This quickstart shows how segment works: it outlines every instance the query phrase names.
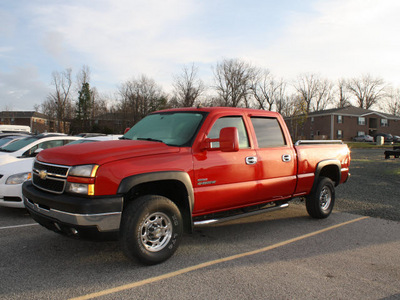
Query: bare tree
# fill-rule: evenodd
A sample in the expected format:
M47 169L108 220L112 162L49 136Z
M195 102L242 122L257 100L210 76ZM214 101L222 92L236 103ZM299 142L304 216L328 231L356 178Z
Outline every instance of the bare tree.
M338 79L337 88L338 99L337 106L339 108L343 108L349 105L350 105L349 97L348 96L347 91L348 93L347 86L347 81L344 79L340 79L339 81Z
M286 122L292 134L292 138L296 140L300 138L304 135L304 125L306 121L308 116L307 107L307 103L303 97L298 94L292 94L290 97L286 97L283 108L282 113L284 116L290 118Z
M174 76L173 86L175 95L173 106L178 107L191 107L195 105L197 99L202 95L205 90L205 86L202 80L198 78L198 69L193 63L190 68L186 66L183 67L183 73L178 76Z
M249 64L239 59L224 59L221 63L217 63L217 67L213 70L216 84L215 88L219 96L222 106L238 107L243 103L246 107L250 106L250 99L251 85L257 73L256 68Z
M347 87L350 93L355 97L360 108L368 109L377 104L380 100L386 96L386 89L387 87L383 79L378 78L374 78L370 74L364 75L360 78L354 78L348 81Z
M381 109L382 109L388 113L393 115L400 116L400 90L399 88L395 90L391 89L388 95L386 102L381 105Z
M90 83L90 77L91 71L88 65L83 65L76 77L76 81L77 91L81 89L82 86L86 83Z
M65 71L61 72L54 71L52 74L52 80L51 84L54 86L55 90L48 95L46 101L42 105L43 112L48 115L51 119L56 121L56 127L55 129L59 132L66 132L67 130L66 123L67 119L70 119L72 115L72 106L70 96L72 84L71 74L72 70L67 68Z
M139 121L149 113L166 107L167 99L160 86L156 84L154 80L143 75L137 79L125 82L119 89L119 93L122 98L120 104L120 111L135 123Z
M317 82L317 92L315 100L314 109L312 110L317 111L326 109L329 104L333 101L333 85L329 80L325 79L326 80L319 80L319 82Z
M294 85L295 88L299 94L299 95L303 100L306 106L306 110L308 114L311 110L312 106L312 102L314 101L317 96L318 92L319 82L317 75L313 74L303 74L298 77L297 81Z
M277 81L270 72L269 70L260 70L251 87L252 92L253 96L257 103L257 108L260 109L267 110L271 111L274 105L281 99L282 87L284 84L283 79Z

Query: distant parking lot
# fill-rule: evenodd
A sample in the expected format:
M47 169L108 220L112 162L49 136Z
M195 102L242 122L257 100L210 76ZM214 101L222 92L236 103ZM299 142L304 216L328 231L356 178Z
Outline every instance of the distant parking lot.
M350 169L351 177L348 183L341 185L337 188L337 196L336 209L346 212L362 215L382 218L396 221L400 221L400 159L384 159L384 149L351 149L352 160Z
M105 299L330 299L400 299L400 206L398 202L400 159L384 160L383 150L367 150L353 149L352 177L349 182L337 189L337 209L328 219L316 220L309 217L303 204L296 201L287 209L197 229L193 235L186 235L176 254L169 260L159 265L149 267L128 261L120 250L117 242L96 242L75 240L63 237L34 224L25 211L0 207L0 299Z

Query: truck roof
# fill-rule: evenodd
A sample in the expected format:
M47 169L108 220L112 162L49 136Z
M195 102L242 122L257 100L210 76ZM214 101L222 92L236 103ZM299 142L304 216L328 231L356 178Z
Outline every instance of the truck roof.
M274 112L263 110L246 108L230 107L188 107L186 108L179 108L169 109L157 111L154 113L165 112L180 112L185 111L196 112L196 111L200 112L217 113L222 112L243 113L259 115L268 115L273 116L280 115L276 112Z

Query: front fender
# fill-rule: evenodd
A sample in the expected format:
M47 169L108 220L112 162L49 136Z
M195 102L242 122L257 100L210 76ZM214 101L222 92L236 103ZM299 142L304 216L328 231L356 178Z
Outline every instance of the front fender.
M133 188L141 184L156 182L161 181L170 181L172 180L177 181L183 184L187 192L188 198L188 204L189 210L188 214L192 223L192 218L191 218L194 205L194 192L192 184L190 177L186 172L178 171L162 171L160 172L154 172L135 175L124 178L119 185L117 193L120 194L125 194L129 192Z

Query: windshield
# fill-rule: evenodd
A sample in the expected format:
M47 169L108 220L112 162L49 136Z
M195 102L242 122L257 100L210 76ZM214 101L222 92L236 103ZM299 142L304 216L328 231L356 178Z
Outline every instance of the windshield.
M14 139L11 137L7 137L5 138L1 138L0 141L0 146L1 146L7 143L12 140Z
M36 141L38 139L35 137L27 137L7 145L1 148L0 151L7 152L14 152Z
M164 143L171 146L191 146L195 136L203 120L206 113L194 112L169 112L165 113L158 113L149 115L132 127L121 139L146 140Z

